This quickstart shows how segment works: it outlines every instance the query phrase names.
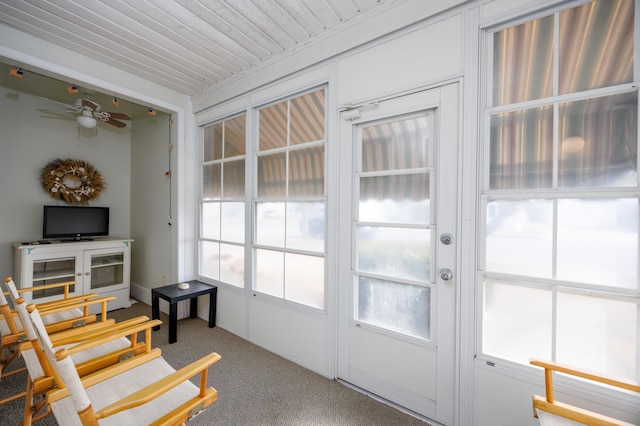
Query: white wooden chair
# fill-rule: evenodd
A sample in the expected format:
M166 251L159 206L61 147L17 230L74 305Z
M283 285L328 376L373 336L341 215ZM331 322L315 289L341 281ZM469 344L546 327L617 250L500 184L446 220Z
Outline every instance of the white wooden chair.
M530 363L535 366L545 368L545 397L534 395L533 400L534 416L539 419L541 426L569 426L580 425L615 426L634 426L630 423L593 412L579 407L556 401L554 396L553 373L558 372L635 392L640 392L640 382L635 382L615 379L600 375L580 369L573 368L556 363L531 358Z
M110 340L74 354L73 359L77 366L78 374L83 376L151 350L151 331L153 327L158 325L161 321L151 321L145 315L97 329L88 330L84 328L65 330L46 337L51 339L44 343L56 348L62 348L107 335L111 336ZM24 299L19 298L16 307L20 319L29 341L21 344L19 350L24 360L28 373L27 378L26 391L22 393L25 397L23 424L27 425L50 414L49 405L47 404L46 393L54 388L61 381L48 361L42 349L42 344L38 339L27 312ZM144 342L137 342L137 334L142 331L146 331Z
M105 342L106 336L55 351L50 344L42 344L44 353L61 379L58 389L51 391L47 395L51 409L59 424L68 425L171 425L182 424L195 416L217 400L217 391L211 387L207 387L207 369L221 358L217 353L213 353L177 371L162 358L160 349L156 348L147 353L120 363L114 366L105 368L81 378L70 355L86 349L99 342ZM41 344L47 340L47 331L36 308L32 304L28 308L35 331ZM200 373L200 386L195 385L188 380Z
M17 290L11 277L5 277L4 282L9 291L5 294L9 296L14 307L17 300L23 292L39 290L43 288L52 288L63 287L64 295L60 300L37 305L41 311L44 322L47 326L47 330L51 333L58 331L87 325L97 322L97 315L89 313L89 306L100 304L102 312L101 321L107 323L107 302L114 300L114 297L97 298L96 294L85 295L76 297L68 297L70 285L74 282L60 283L26 289ZM17 313L7 299L4 292L0 291L0 356L2 365L0 369L0 379L4 376L19 373L23 369L17 369L7 374L7 368L18 354L17 347L20 343L26 340L26 336L18 317ZM8 401L4 399L0 404Z

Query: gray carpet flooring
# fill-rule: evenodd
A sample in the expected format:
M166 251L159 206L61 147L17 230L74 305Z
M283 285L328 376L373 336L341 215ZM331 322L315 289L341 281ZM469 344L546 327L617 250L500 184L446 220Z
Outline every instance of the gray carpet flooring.
M210 329L202 318L178 320L178 342L168 345L168 316L160 314L164 323L160 330L153 332L153 346L161 348L165 358L176 370L211 352L218 352L223 358L209 369L208 383L219 391L219 400L198 416L190 421L187 425L355 425L425 425L426 423L391 406L382 403L364 394L333 380L328 379L246 341L218 327ZM24 402L20 400L0 406L0 424L5 425L19 424ZM18 389L25 389L26 373L19 373L0 380L0 400ZM142 303L136 303L130 308L110 312L108 316L118 321L141 315L151 316L151 307ZM35 424L44 426L57 424L52 414ZM13 363L12 368L20 367L21 359Z

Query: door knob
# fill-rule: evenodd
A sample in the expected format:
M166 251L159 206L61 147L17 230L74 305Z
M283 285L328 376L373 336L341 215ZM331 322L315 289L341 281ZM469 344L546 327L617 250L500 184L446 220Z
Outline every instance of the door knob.
M442 269L441 268L440 275L442 279L442 280L447 281L452 279L453 277L453 273L450 269L446 268Z
M452 235L448 233L445 233L441 235L440 239L442 243L446 245L450 245L453 241L453 237Z

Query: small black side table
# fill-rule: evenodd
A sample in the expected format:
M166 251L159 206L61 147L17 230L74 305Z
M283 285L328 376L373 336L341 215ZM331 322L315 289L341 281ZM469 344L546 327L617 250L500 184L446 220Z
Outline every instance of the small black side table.
M208 326L211 328L215 327L215 323L217 299L217 287L213 285L207 284L196 280L188 281L190 287L184 290L180 289L177 284L160 287L152 289L152 319L159 319L159 298L170 302L169 321L169 344L177 342L177 302L184 300L190 299L190 318L197 318L197 297L203 295L210 294L209 315ZM152 329L157 330L161 327L157 326Z

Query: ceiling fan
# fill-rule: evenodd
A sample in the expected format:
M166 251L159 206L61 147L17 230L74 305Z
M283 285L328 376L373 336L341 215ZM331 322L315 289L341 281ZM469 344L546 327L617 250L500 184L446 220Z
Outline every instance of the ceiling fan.
M76 120L81 127L88 128L95 128L98 120L117 127L122 128L126 126L125 121L131 120L131 116L125 113L119 112L114 112L102 111L101 105L86 98L78 99L71 105L44 98L47 101L56 103L65 107L67 111L62 111L72 114L77 114Z

